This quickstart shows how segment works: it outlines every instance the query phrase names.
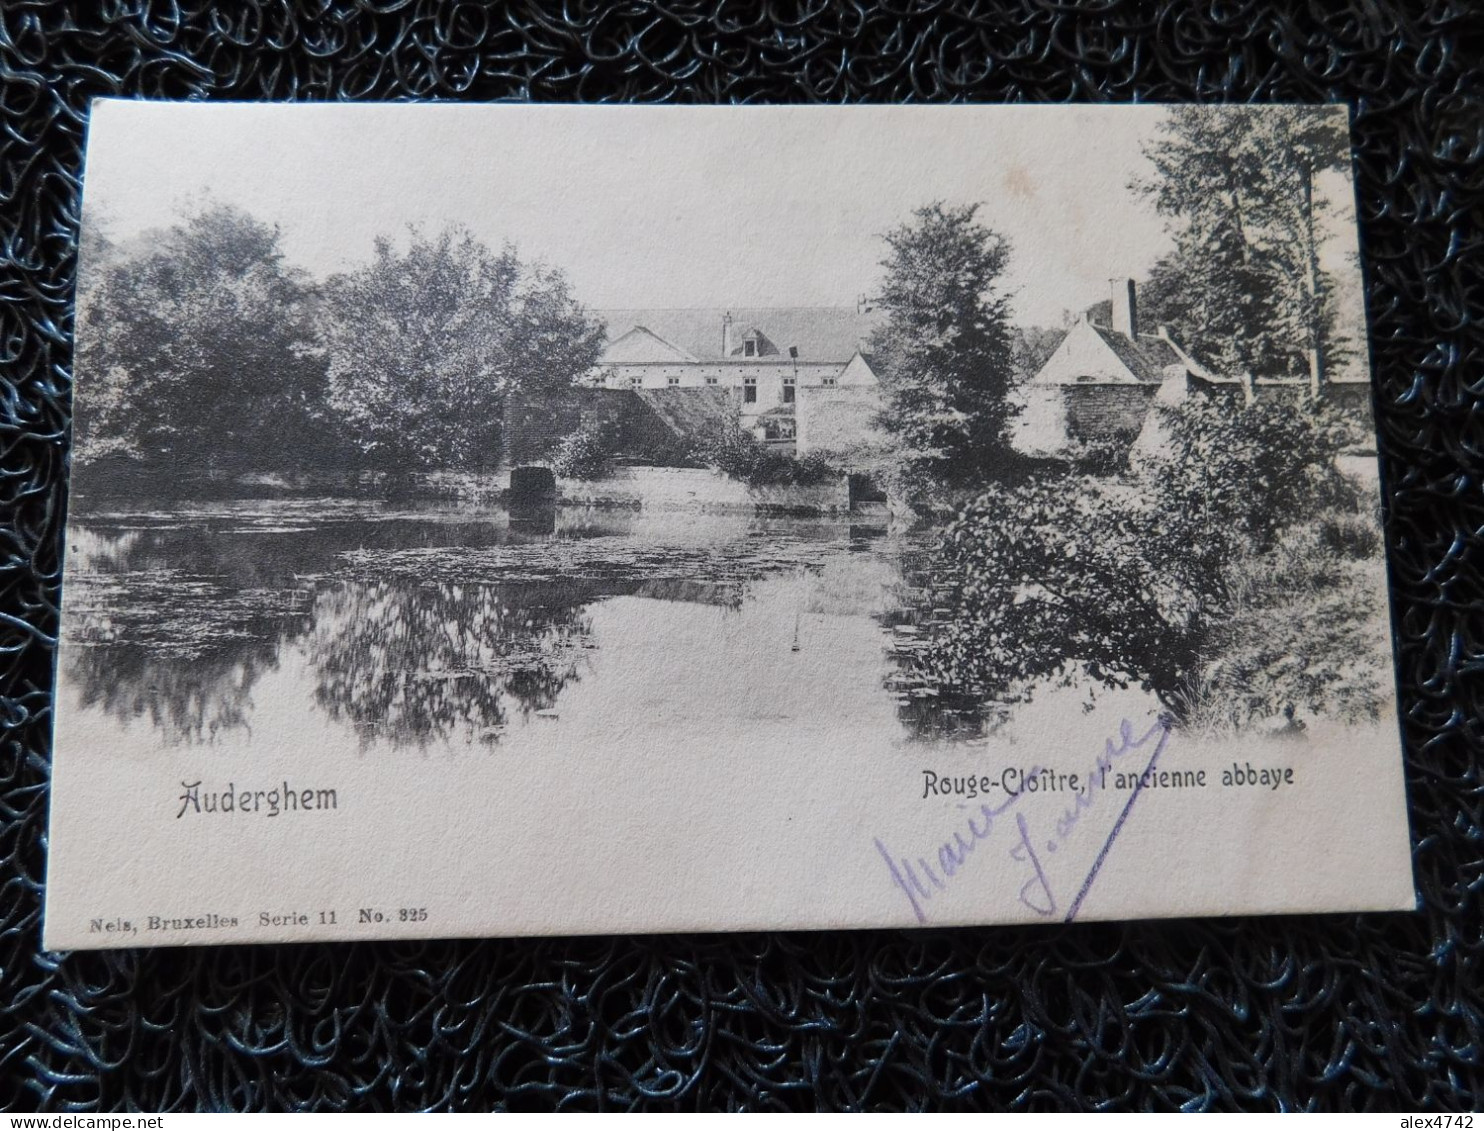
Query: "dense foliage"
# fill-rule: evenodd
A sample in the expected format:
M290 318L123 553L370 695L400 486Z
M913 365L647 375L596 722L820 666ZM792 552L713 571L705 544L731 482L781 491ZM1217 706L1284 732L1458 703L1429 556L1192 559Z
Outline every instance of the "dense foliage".
M388 239L377 240L373 262L330 281L325 330L329 363L329 401L363 459L380 466L421 469L498 463L504 398L516 388L543 394L569 387L598 360L604 329L571 297L561 274L523 264L510 246L495 254L466 231L451 229L431 238L412 231L408 248L399 252Z
M606 422L590 420L584 422L575 430L560 441L551 455L551 469L557 476L582 480L602 479L611 469L616 437L614 428Z
M1350 347L1336 329L1332 285L1321 264L1320 245L1329 199L1315 188L1319 176L1348 167L1349 147L1343 117L1303 106L1235 108L1187 106L1170 109L1159 140L1145 147L1158 175L1135 185L1171 223L1176 249L1153 268L1145 294L1149 309L1183 341L1198 345L1204 359L1224 372L1265 377L1322 376Z
M87 410L76 418L76 458L83 464L115 458L166 476L372 467L392 471L475 468L498 461L503 397L516 388L545 393L571 385L593 365L601 349L602 326L572 299L560 273L522 263L510 247L496 254L466 232L454 229L430 238L413 231L405 251L379 239L371 262L319 286L284 262L278 231L229 206L212 206L193 214L140 246L111 244L100 231L88 233L77 369L89 384Z
M987 488L945 530L930 574L933 602L950 613L937 619L922 663L932 678L1004 703L1026 698L1042 683L1061 680L1112 687L1142 686L1180 720L1227 712L1227 721L1242 722L1292 708L1356 714L1376 710L1376 665L1365 662L1378 637L1371 623L1382 593L1353 486L1334 468L1335 426L1324 412L1263 404L1241 409L1205 401L1160 407L1161 441L1134 455L1129 473L1119 477L1065 476Z
M136 247L117 247L94 232L86 242L88 283L79 295L78 372L88 384L86 407L75 419L75 458L82 464L113 457L195 472L238 469L245 463L282 470L301 467L322 453L327 440L323 396L325 366L318 342L309 279L285 265L278 231L229 206L212 206L197 212Z
M695 438L690 449L688 462L715 470L754 486L814 485L839 476L839 472L826 456L814 454L797 457L768 448L731 420L703 431Z

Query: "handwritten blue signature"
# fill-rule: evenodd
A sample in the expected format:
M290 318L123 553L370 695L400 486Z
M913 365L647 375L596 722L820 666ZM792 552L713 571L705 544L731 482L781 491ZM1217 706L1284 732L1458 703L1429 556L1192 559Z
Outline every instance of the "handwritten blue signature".
M1136 737L1132 723L1123 719L1116 739L1109 738L1071 803L1055 821L1055 835L1042 842L1050 853L1060 850L1102 791L1108 772L1117 761L1154 743L1147 763L1138 776L1121 811L1066 912L1064 922L1074 921L1167 743L1170 731L1164 718ZM1022 789L997 806L982 802L935 851L936 867L921 855L914 861L894 856L878 837L873 842L886 864L892 881L908 899L918 923L928 923L925 907L938 894L947 890L951 881L964 869L977 849L991 838L996 824L1029 795ZM1031 872L1019 890L1019 900L1044 918L1058 914L1058 904L1024 812L1014 812L1016 837L1010 848L1010 858L1028 867ZM1033 777L1040 769L1035 767L1027 777Z

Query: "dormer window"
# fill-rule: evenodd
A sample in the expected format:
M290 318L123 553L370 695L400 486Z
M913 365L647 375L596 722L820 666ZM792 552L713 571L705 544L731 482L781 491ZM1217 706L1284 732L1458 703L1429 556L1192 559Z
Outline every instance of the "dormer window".
M743 357L756 357L758 354L758 341L754 338L750 337L743 342Z

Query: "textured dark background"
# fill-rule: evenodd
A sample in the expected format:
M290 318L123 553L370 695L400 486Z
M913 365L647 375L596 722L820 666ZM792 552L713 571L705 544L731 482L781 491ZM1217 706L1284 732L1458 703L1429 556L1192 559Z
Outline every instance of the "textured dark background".
M1484 13L1466 0L1160 3L833 3L476 5L411 2L101 3L102 15L57 4L2 0L0 7L0 459L0 664L5 734L0 763L0 1106L7 1108L1043 1108L1049 1107L1473 1109L1481 1084L1481 724L1481 404L1484 298ZM1349 100L1352 106L1389 523L1405 751L1421 911L1417 913L931 932L456 942L54 954L39 951L51 679L69 396L71 306L81 144L88 98L100 95L210 99L486 99L687 101Z

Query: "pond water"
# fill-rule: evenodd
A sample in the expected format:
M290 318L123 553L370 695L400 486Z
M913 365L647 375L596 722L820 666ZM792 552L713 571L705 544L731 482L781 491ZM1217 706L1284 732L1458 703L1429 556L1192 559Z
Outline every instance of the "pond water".
M363 747L522 747L529 735L631 725L709 727L734 733L785 723L821 729L878 729L901 741L976 734L976 718L910 676L914 572L929 539L850 521L567 509L516 519L502 509L402 508L327 499L119 509L74 522L69 534L64 679L94 734L146 731L171 745L244 741L266 711L298 721L306 735L332 724Z

